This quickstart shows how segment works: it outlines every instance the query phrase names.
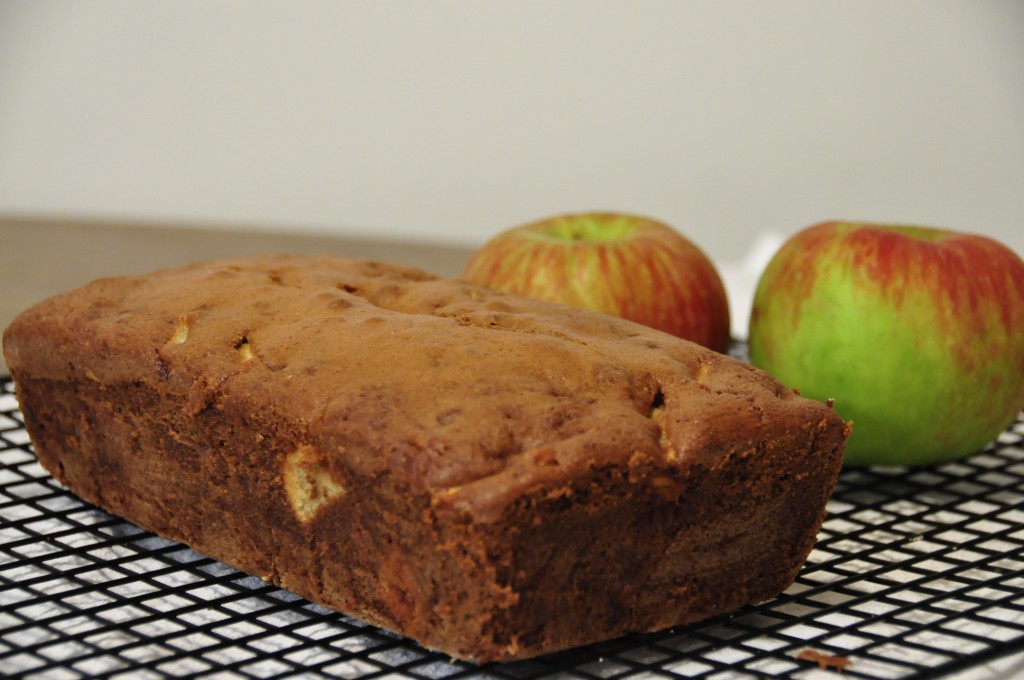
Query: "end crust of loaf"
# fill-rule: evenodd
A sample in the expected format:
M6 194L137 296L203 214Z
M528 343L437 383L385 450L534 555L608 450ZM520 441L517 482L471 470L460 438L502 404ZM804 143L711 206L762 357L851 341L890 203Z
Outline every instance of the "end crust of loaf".
M841 464L848 428L828 406L798 396L747 364L629 322L507 295L402 267L335 257L277 256L197 264L142 276L105 279L41 303L22 314L4 333L4 349L30 435L41 463L75 494L132 522L327 606L406 635L456 657L485 662L523 658L618 636L692 622L775 596L790 584L812 548Z

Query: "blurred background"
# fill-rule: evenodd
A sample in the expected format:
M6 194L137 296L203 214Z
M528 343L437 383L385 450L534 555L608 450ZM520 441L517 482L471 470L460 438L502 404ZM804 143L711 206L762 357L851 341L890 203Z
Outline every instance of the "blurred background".
M80 220L76 233L113 222L135 229L210 229L232 233L285 235L273 245L323 244L305 238L430 245L453 254L439 269L455 269L457 259L506 227L562 212L601 209L634 212L662 219L684 232L730 274L737 317L745 315L748 263L780 238L819 220L842 218L926 224L986 233L1024 253L1024 4L1018 0L907 0L903 2L609 1L594 0L291 2L101 0L87 3L0 0L0 216ZM59 244L51 239L39 253L17 252L10 221L0 228L8 283L16 259L21 274L52 262Z

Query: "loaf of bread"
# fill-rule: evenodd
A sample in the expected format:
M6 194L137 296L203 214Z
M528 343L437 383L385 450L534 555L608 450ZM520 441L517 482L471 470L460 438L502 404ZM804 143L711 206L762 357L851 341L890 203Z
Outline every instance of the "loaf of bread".
M396 266L336 257L275 256L196 264L140 276L104 279L43 302L21 314L4 333L4 349L29 433L41 463L76 495L143 527L316 602L411 637L426 647L478 662L513 659L698 620L774 596L790 585L812 547L840 466L848 428L829 406L802 398L748 364L621 319L530 300Z

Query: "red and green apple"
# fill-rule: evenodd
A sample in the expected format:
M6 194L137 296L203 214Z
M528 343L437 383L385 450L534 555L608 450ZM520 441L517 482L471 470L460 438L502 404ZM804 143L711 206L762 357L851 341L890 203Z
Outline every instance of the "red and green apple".
M725 289L714 264L695 244L667 224L644 217L623 213L595 212L556 216L509 229L484 244L468 263L462 277L475 283L537 299L589 309L634 321L700 344L720 352L727 351L730 340L730 315Z
M771 259L756 288L749 326L750 360L805 396L834 400L837 411L854 425L845 460L852 464L914 465L948 461L981 450L1015 420L1024 406L1024 261L1000 242L984 236L926 227L828 221L808 228L791 237Z

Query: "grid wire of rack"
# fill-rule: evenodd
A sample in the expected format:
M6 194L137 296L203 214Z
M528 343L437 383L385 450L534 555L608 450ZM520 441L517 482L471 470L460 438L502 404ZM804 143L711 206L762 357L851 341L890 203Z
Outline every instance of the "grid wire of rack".
M934 678L985 666L1024 652L1024 420L1018 420L989 447L967 459L930 467L850 469L842 471L817 545L795 583L778 598L697 624L619 639L526 661L479 666L424 649L409 640L318 606L112 516L64 491L37 463L8 377L0 377L0 676L53 679L198 677L211 678L403 678L414 680L580 678L592 680L622 678Z

